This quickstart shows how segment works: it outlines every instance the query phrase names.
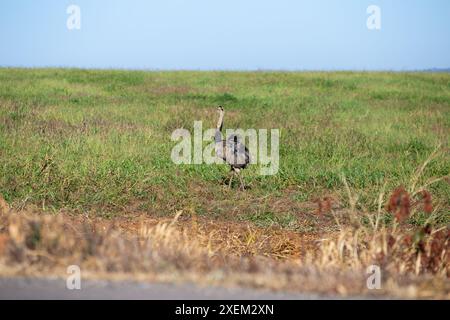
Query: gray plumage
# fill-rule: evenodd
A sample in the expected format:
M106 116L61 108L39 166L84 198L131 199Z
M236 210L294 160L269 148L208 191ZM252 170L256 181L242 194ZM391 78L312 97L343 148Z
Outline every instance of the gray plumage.
M230 135L227 139L222 139L222 134L221 134L223 125L224 109L220 105L218 109L219 113L219 119L217 125L215 136L215 140L216 146L215 145L216 156L224 161L230 165L231 170L233 174L238 174L241 184L241 188L245 188L240 174L240 170L246 168L250 161L250 155L249 151L246 147L242 142L242 138L236 134ZM231 187L232 176L230 179L229 186Z

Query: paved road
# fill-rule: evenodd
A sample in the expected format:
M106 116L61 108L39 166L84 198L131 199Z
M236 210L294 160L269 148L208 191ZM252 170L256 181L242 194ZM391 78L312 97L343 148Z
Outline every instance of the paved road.
M194 300L205 299L215 300L220 299L228 300L235 299L250 300L307 299L328 299L332 298L311 294L301 294L279 293L267 291L248 289L213 287L204 288L189 284L178 285L172 284L145 283L126 281L118 282L94 280L84 280L81 284L81 289L77 290L71 290L67 289L65 279L19 278L0 278L0 300L12 299L16 300L33 299L108 299L133 299L142 300L146 299L163 300L181 300L190 299Z

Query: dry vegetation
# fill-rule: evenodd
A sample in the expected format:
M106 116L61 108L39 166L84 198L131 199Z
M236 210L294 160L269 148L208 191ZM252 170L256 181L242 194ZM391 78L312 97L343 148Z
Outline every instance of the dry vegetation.
M433 228L431 224L418 228L410 228L403 223L405 214L409 217L415 214L409 193L402 188L394 191L386 204L386 209L396 215L394 225L387 226L380 222L381 212L367 215L368 225L361 223L361 215L352 208L336 212L330 207L320 214L332 216L339 227L338 231L319 234L303 234L274 227L260 228L248 223L214 222L177 212L173 218L153 219L145 216L116 218L112 221L101 218L60 213L56 215L43 214L39 209L18 212L11 210L4 201L0 200L0 270L3 275L46 276L50 274L64 276L67 266L74 264L81 266L84 277L116 279L134 279L158 281L191 281L201 285L237 285L296 292L316 292L324 294L391 296L407 298L450 298L450 272L449 265L450 231L447 227ZM382 273L382 290L368 290L366 286L366 267L373 264L380 266ZM422 192L421 202L430 209L429 213L431 218L433 209L427 192ZM383 198L380 194L380 211Z

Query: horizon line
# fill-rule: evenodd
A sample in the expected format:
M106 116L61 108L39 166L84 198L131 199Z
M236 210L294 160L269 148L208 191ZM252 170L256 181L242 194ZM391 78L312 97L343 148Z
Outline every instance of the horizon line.
M294 72L292 73L299 72L323 72L327 73L332 72L359 72L363 73L368 72L406 73L410 72L413 73L418 72L441 73L450 73L450 67L436 67L417 69L353 69L349 68L335 69L304 69L274 68L259 68L255 69L229 68L166 68L140 68L118 67L92 67L66 66L20 66L0 65L0 69L28 69L32 70L47 69L87 70L98 71L132 71L155 72Z

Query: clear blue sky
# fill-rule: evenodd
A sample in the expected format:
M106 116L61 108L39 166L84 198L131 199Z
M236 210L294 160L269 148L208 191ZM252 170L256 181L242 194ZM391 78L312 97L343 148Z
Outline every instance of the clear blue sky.
M345 69L362 70L400 70L450 67L450 0L444 0L244 0L8 0L2 0L0 6L0 66L43 67L123 68L146 69L238 69L341 70ZM66 26L67 15L66 10L71 3L81 7L81 29L69 31ZM381 8L381 31L368 30L366 8L373 3Z

